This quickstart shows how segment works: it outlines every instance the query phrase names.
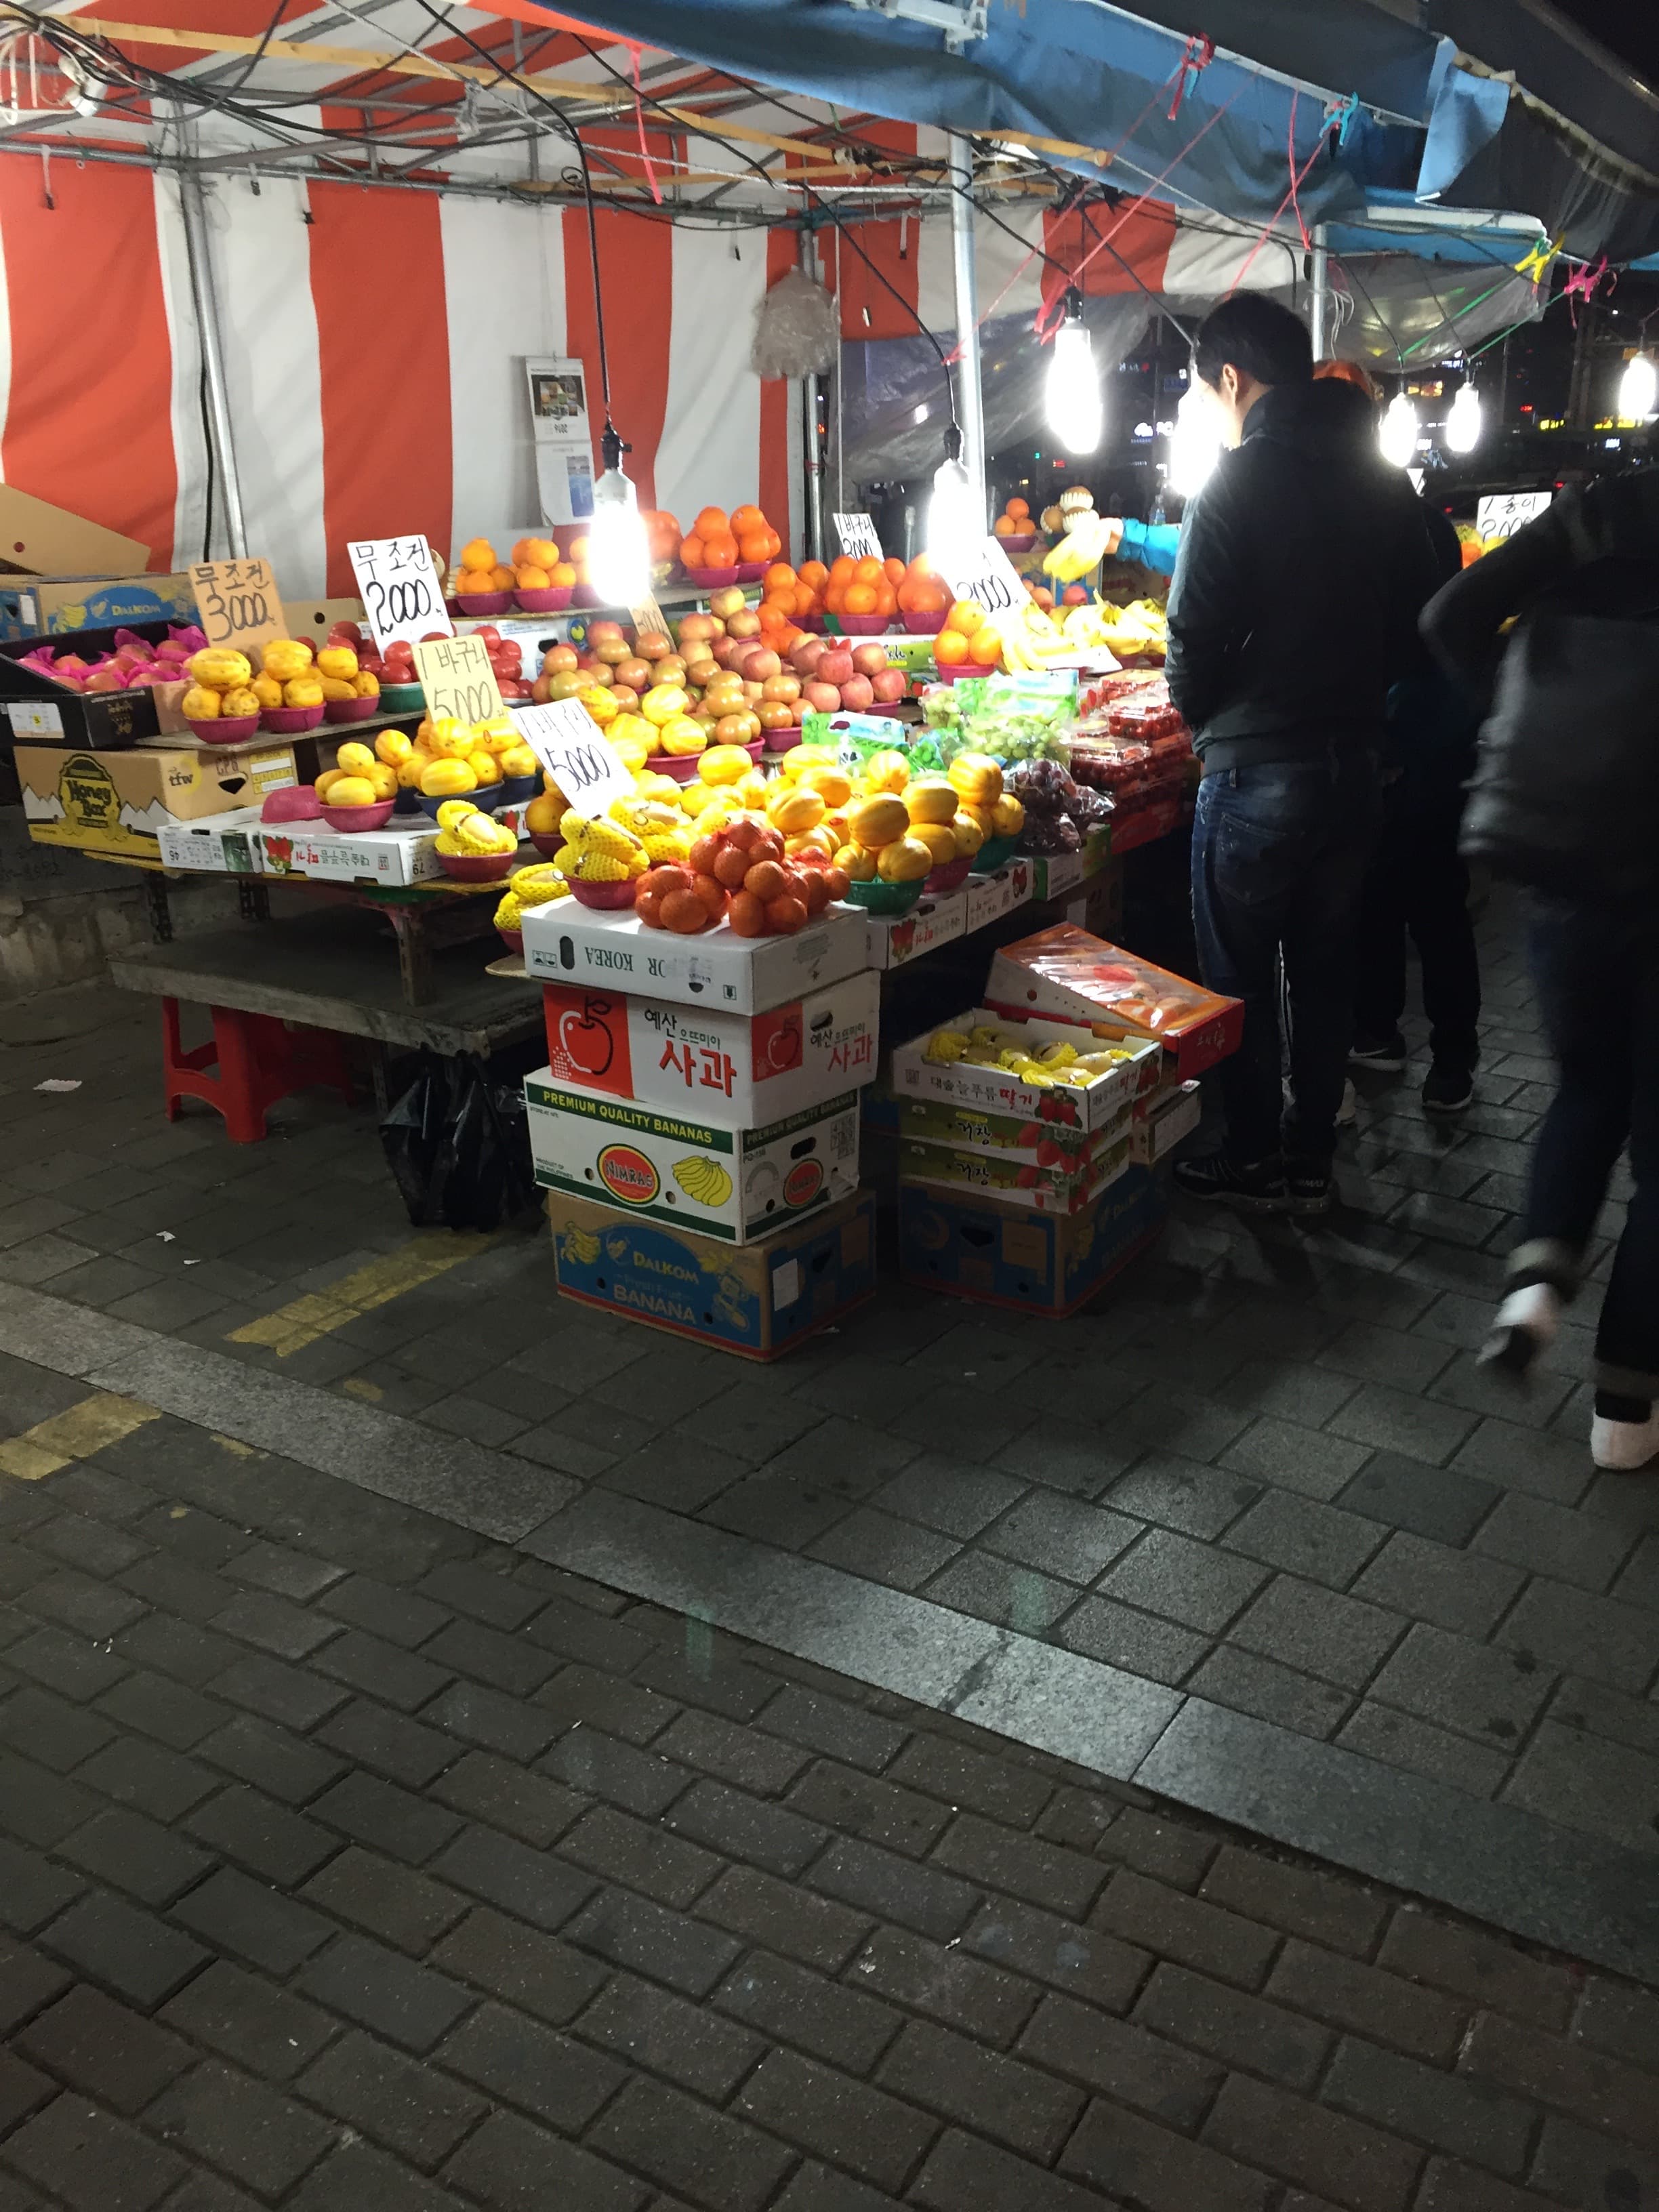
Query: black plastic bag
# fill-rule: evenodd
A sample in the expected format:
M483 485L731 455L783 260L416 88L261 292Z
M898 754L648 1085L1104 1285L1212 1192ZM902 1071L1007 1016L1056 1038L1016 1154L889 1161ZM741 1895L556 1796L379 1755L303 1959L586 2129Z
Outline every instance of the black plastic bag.
M490 1231L533 1206L537 1196L521 1081L501 1079L472 1054L447 1058L425 1051L415 1079L392 1105L380 1125L383 1148L414 1226Z

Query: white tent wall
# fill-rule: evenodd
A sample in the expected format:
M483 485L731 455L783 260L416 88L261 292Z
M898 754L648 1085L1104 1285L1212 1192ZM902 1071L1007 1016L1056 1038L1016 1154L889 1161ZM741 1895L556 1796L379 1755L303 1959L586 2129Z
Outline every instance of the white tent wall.
M721 232L676 226L672 233L672 313L667 320L668 380L664 428L656 453L656 505L676 514L688 530L700 508L711 503L726 510L757 501L760 489L761 385L749 364L757 311L766 288L767 246L763 230ZM782 535L782 517L771 518Z
M175 559L181 562L202 556L207 546L207 436L202 388L202 363L179 184L175 176L158 172L154 178L155 211L161 273L171 353L171 428L179 471L173 537Z

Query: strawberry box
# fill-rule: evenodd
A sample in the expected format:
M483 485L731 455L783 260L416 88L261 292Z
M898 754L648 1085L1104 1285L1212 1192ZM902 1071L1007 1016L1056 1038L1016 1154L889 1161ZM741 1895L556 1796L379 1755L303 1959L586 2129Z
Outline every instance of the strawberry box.
M1149 1036L1168 1053L1171 1073L1181 1080L1195 1076L1238 1049L1245 1013L1242 1001L1214 994L1073 925L1063 924L1001 948L993 960L986 993L987 1005L999 1015L1079 1024L1103 1037Z

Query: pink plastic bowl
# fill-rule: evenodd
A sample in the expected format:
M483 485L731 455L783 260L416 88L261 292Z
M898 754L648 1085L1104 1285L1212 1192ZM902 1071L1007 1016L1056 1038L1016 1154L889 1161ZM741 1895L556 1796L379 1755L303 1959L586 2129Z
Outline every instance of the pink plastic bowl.
M319 726L324 720L325 707L319 704L314 707L265 708L260 716L258 726L268 731L285 734L293 734L307 732Z
M395 800L389 799L365 806L330 806L325 804L321 806L322 817L334 829L344 834L357 834L375 830L384 827L394 811Z
M452 854L440 852L437 856L445 873L454 879L467 882L488 882L503 880L519 863L514 851L486 854Z
M323 812L313 784L304 784L269 793L264 799L261 809L261 821L270 823L318 819Z
M261 726L262 716L223 717L211 721L191 720L190 726L199 744L210 747L228 746L243 743L255 736Z
M742 572L738 567L723 568L686 568L685 573L688 581L698 590L710 590L726 587L737 582Z
M890 627L890 618L880 615L856 615L843 613L836 617L842 635L856 636L872 636L884 634Z
M520 610L532 613L561 611L569 607L573 597L574 586L550 587L541 589L517 590L514 595Z
M324 719L330 724L351 724L373 719L382 711L380 695L375 694L343 700L325 702Z
M932 612L904 612L901 617L904 630L912 635L935 635L944 626L946 610Z
M570 878L570 891L579 902L595 909L615 910L631 908L635 904L635 884L634 879L611 883L587 883L577 878Z
M463 613L469 617L489 617L506 613L513 604L514 593L510 591L483 594L463 595L458 598L457 604Z

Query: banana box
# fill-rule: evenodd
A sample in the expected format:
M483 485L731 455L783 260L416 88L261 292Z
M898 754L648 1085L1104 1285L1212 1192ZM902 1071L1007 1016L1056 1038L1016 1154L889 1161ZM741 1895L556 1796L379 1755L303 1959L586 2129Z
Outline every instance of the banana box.
M762 1014L748 1015L584 987L543 985L550 1081L653 1106L691 1120L709 1115L750 1127L773 1123L874 1081L881 1002L879 976L867 969Z
M909 1143L980 1154L1018 1164L1060 1170L1070 1178L1085 1177L1092 1164L1130 1130L1131 1104L1126 1100L1117 1118L1092 1131L1052 1121L997 1115L938 1100L906 1097L895 1101L896 1133ZM866 1126L872 1120L866 1109Z
M1054 1318L1063 1318L1089 1303L1111 1279L1157 1240L1167 1214L1163 1187L1151 1168L1131 1164L1076 1213L1047 1213L994 1194L979 1194L902 1178L899 1189L899 1255L901 1277L908 1283Z
M1133 1158L1149 1166L1164 1158L1182 1139L1198 1127L1201 1114L1200 1084L1194 1079L1156 1091L1136 1103L1132 1127Z
M1132 1141L1128 1129L1121 1127L1109 1140L1091 1153L1043 1162L940 1144L901 1140L896 1155L900 1179L989 1195L1040 1212L1070 1215L1078 1213L1130 1166Z
M554 1190L547 1202L561 1295L747 1358L768 1362L866 1301L876 1287L875 1199L862 1190L803 1220L789 1221L763 1243L738 1247L682 1225L633 1218L614 1207Z
M1034 1058L1047 1046L1079 1046L1078 1029L1070 1024L1035 1019L1012 1021L983 1007L972 1010L893 1051L891 1082L899 1097L935 1101L1029 1121L1050 1122L1085 1131L1103 1130L1120 1119L1136 1097L1155 1087L1163 1073L1163 1054L1154 1041L1125 1038L1123 1057L1085 1085L1029 1082L1012 1068L977 1060L940 1056L934 1038L969 1036L977 1028L1008 1034Z
M858 1187L858 1094L851 1091L762 1127L745 1127L739 1118L694 1118L659 1107L554 1082L546 1069L527 1078L525 1085L531 1148L537 1181L550 1190L590 1199L647 1219L685 1224L707 1237L739 1245L769 1237L789 1221L839 1202Z

